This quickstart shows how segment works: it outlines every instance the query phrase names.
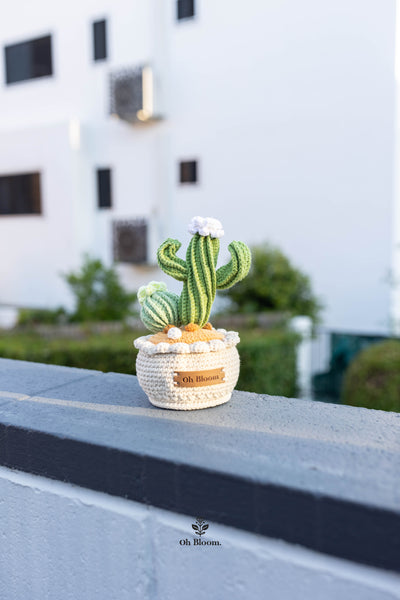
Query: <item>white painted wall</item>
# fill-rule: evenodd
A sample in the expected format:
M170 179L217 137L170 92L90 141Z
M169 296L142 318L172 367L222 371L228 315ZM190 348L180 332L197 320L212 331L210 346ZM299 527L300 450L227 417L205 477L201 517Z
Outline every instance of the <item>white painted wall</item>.
M194 207L202 207L203 212L212 212L217 198L225 199L216 216L221 216L230 239L245 234L249 241L269 240L280 245L311 276L317 291L327 303L326 319L330 326L345 328L376 329L385 325L389 307L389 287L384 281L390 266L394 84L394 2L347 0L324 2L316 0L261 2L253 0L243 5L236 3L227 4L200 2L199 24L189 23L173 37L173 56L180 69L174 81L179 110L179 122L174 139L175 154L199 155L202 160L202 189L177 192L176 208L184 224Z
M178 600L192 598L208 600L227 598L232 600L255 599L265 594L271 600L292 600L296 598L322 598L326 600L393 600L400 598L400 576L323 555L277 540L273 540L212 523L203 539L220 541L220 546L189 546L180 544L180 540L193 541L191 525L195 519L57 482L0 467L0 528L2 541L0 551L0 593L2 600L42 599L73 600Z
M324 3L317 0L249 0L245 3L197 0L197 18L179 23L175 21L175 0L74 0L62 5L44 0L15 0L0 23L0 46L49 32L53 34L55 77L0 88L0 173L23 171L34 165L43 171L45 214L41 217L0 217L0 254L8 258L0 266L0 302L40 305L66 302L66 288L58 276L59 271L78 266L83 249L111 261L111 220L118 217L152 216L152 249L168 235L187 241L186 224L194 214L208 214L220 218L226 230L226 244L234 238L252 243L267 240L280 246L312 279L315 289L326 304L325 321L331 327L368 331L385 329L389 324L390 290L386 278L391 266L392 202L395 90L395 0L339 0ZM135 127L108 118L108 71L145 62L153 63L161 91L162 122ZM114 209L100 212L96 208L94 169L98 166L113 167ZM91 21L104 17L109 20L110 60L95 64L91 58ZM177 186L178 159L199 159L200 183L196 186ZM150 268L122 267L123 281L132 288L160 275ZM68 124L72 118L80 120L82 132L80 150L73 150L68 141ZM0 81L4 65L0 60Z
M391 304L392 330L396 335L400 336L400 105L399 101L400 95L400 2L397 0L396 21L395 73L396 96L395 113L395 139L394 158L393 162L394 166L394 187L393 218L392 222L393 228L392 245L391 296Z

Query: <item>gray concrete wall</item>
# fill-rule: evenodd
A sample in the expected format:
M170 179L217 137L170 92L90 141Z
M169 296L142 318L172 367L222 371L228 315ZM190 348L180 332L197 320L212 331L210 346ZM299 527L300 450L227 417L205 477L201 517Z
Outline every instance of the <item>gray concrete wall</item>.
M206 537L219 541L221 545L193 546L193 518L36 476L0 468L0 516L2 538L0 552L0 597L4 600L176 600L192 598L198 600L236 600L266 598L273 600L315 599L328 600L392 600L400 598L400 578L396 575L331 557L280 541L210 522ZM191 540L191 545L181 545L180 540Z
M399 414L236 392L226 406L187 413L160 410L150 406L135 377L0 359L0 597L5 600L36 599L78 600L139 598L143 600L236 598L303 599L381 600L400 598L400 418ZM200 539L191 526L202 516L209 526ZM194 539L210 543L195 546Z

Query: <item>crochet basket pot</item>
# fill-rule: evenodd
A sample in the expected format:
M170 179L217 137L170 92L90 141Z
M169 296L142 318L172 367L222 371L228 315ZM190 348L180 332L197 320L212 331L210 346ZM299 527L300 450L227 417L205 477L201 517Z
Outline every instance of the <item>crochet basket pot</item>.
M163 343L155 344L148 341L151 336L146 336L136 339L134 344L139 351L136 362L136 372L141 386L152 404L158 407L179 410L191 410L211 407L226 403L230 398L239 376L240 361L236 346L240 339L236 332L226 332L222 330L224 334L223 340L215 339L205 342L196 342L192 344L178 343L171 344Z

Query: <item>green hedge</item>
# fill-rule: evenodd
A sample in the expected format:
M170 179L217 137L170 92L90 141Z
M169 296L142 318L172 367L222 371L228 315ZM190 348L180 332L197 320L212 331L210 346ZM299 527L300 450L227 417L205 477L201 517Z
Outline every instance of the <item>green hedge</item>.
M390 340L375 344L360 352L351 363L345 375L342 393L342 400L345 404L382 410L400 412L400 340Z
M268 332L252 333L245 333L241 335L241 342L238 347L241 361L240 376L236 388L240 390L291 397L296 397L298 391L297 386L296 361L296 350L299 338L291 332L273 330Z
M46 339L34 334L16 334L0 335L0 357L44 363L98 370L106 372L135 373L136 351L132 344L133 339L144 332L123 331L122 333L91 335L82 339ZM242 333L239 348L241 360L241 370L237 389L248 391L293 397L296 393L296 351L297 337L292 333L274 330L272 331L250 331Z
M15 334L7 336L0 336L0 357L36 362L98 370L106 372L134 373L134 365L137 351L133 347L132 342L134 338L141 334L122 332L122 333L90 335L81 339L46 339L36 334Z

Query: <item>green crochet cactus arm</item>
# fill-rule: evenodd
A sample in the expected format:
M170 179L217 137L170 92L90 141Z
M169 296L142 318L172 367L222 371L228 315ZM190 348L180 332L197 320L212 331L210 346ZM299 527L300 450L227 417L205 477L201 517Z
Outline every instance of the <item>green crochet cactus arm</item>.
M179 312L182 324L195 323L202 327L208 322L212 305L214 301L216 292L216 265L218 257L220 243L218 238L212 238L209 236L202 236L196 233L193 237L189 245L186 257L187 273L187 277L184 283L179 303Z
M161 245L158 251L158 262L163 271L178 280L183 282L183 287L179 302L179 323L185 325L191 323L198 324L201 328L208 322L217 289L227 289L245 277L250 269L251 259L250 249L244 243L235 241L228 246L231 256L230 262L217 270L216 267L220 245L219 238L224 234L221 223L217 219L198 217L194 217L189 225L189 231L193 236L188 247L185 262L175 256L182 244L177 240L169 239Z
M177 240L169 238L159 247L157 254L158 263L161 269L167 274L179 281L185 281L187 277L187 267L186 262L176 256L177 251L181 248L181 243Z
M251 255L250 250L247 245L239 241L234 241L229 244L228 249L231 255L231 259L228 264L219 268L216 273L216 283L217 289L228 289L244 278L249 272L251 264Z

